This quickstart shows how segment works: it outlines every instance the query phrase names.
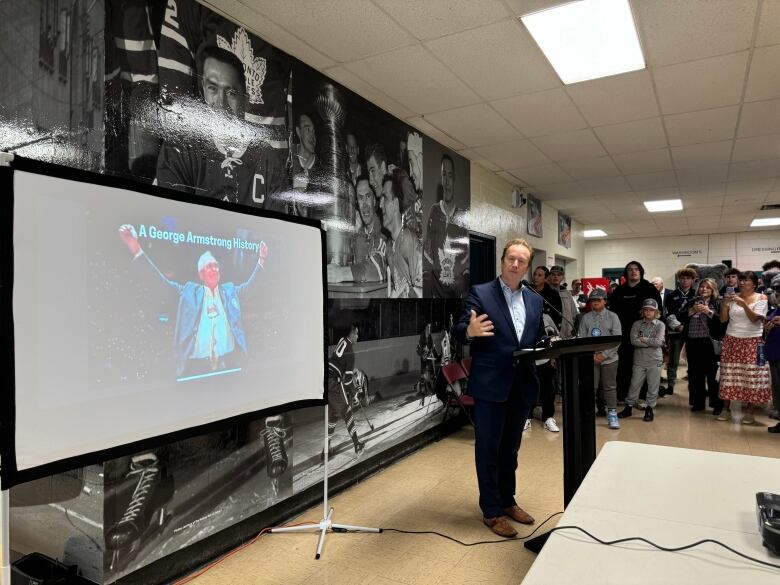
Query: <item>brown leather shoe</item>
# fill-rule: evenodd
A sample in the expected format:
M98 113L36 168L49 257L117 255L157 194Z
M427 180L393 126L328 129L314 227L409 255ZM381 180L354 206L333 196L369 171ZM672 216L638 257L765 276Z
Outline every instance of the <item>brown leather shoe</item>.
M517 505L503 509L504 513L512 519L522 524L532 524L535 522L534 518Z
M484 517L483 520L484 524L490 528L496 535L506 538L512 538L517 536L517 532L511 525L506 517L499 516L491 518Z

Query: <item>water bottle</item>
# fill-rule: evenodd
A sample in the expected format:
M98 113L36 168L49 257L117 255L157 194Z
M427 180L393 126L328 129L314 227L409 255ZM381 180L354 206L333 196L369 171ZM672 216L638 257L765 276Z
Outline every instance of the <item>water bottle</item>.
M765 345L763 341L758 344L757 349L757 362L756 362L759 367L762 367L766 365L766 360L764 350Z

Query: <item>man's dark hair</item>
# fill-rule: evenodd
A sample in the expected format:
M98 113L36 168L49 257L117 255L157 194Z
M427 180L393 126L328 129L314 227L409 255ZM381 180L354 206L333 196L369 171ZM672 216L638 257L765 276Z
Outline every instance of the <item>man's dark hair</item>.
M629 266L633 265L637 266L640 273L640 279L644 279L645 272L644 268L640 262L635 260L632 260L625 265L623 276L628 280L628 270Z
M737 275L737 277L740 273L740 271L736 268L732 268L725 272L724 277L730 276L733 275Z
M752 271L743 271L745 272L740 272L738 278L741 280L751 280L756 288L758 285L758 278L756 274Z
M377 143L372 143L367 147L365 155L366 164L368 165L368 161L373 157L380 166L383 161L387 165L387 157L384 148L381 144Z
M210 43L204 43L198 49L196 53L195 58L198 75L202 77L205 63L208 58L212 58L219 62L227 64L234 68L240 77L242 88L242 93L246 93L246 82L243 64L234 53Z
M403 213L404 209L404 205L403 191L400 187L392 174L384 174L381 184L383 188L386 182L390 182L392 187L391 192L392 190L393 197L398 200L399 206L399 212Z
M771 268L775 268L780 269L780 260L770 260L762 265L762 271L767 271L771 269Z
M347 335L351 335L353 332L354 331L358 331L359 329L359 327L357 323L353 322L354 323L351 323L348 330Z
M441 162L440 165L443 165L444 161L448 160L450 163L454 174L455 167L454 162L451 156L447 154L443 154L441 158Z

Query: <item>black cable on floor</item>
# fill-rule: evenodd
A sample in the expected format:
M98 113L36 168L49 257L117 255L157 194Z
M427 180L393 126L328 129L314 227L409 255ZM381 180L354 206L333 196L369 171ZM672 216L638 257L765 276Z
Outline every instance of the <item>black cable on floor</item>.
M564 512L556 512L548 517L541 523L529 534L525 536L518 536L511 538L503 538L499 540L480 541L467 543L445 534L434 531L413 531L391 528L385 528L381 530L384 532L394 532L406 534L433 534L461 545L467 547L485 544L504 543L516 540L526 540L530 538L552 518Z
M600 539L586 530L578 526L558 526L549 530L548 534L558 531L567 530L578 530L599 544L610 546L633 541L643 542L659 550L666 552L677 552L690 549L708 543L717 545L746 560L769 567L780 569L780 565L754 558L742 553L719 541L712 539L704 539L690 544L677 547L664 547L642 537L634 536L607 541ZM557 511L546 519L529 534L521 537L507 538L499 540L481 541L466 543L448 535L433 531L410 531L385 527L382 531L408 534L429 534L436 535L466 547L485 544L504 543L516 540L526 540L530 538L546 523L556 515L563 514Z

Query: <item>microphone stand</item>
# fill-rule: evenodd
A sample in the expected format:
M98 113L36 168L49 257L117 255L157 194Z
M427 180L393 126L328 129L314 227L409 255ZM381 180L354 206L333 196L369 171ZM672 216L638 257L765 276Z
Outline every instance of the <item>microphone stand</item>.
M572 337L577 337L577 332L575 324L569 319L564 316L562 312L549 302L545 297L535 290L531 284L526 280L522 280L521 284L526 287L537 296L542 299L542 301L558 315L560 316L562 320L572 327Z

